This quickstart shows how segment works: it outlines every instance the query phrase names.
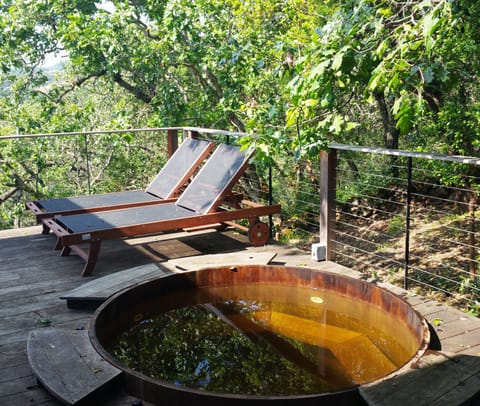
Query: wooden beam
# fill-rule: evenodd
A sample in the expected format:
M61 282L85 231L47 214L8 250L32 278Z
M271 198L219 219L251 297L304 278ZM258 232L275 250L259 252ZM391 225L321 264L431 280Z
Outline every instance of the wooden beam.
M168 156L171 157L178 147L178 130L176 129L171 129L167 130L167 140Z
M328 261L332 260L333 252L333 240L335 224L335 211L336 189L336 177L337 155L337 151L333 149L330 152L322 151L320 155L320 229L320 244L325 246L326 252L326 260Z

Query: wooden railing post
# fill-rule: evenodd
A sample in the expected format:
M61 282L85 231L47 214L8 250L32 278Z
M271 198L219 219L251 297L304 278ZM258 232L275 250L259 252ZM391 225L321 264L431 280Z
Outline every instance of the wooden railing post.
M319 244L312 244L312 258L318 260L332 260L333 256L333 242L335 223L336 182L337 150L331 148L331 152L322 151L320 157L320 219Z
M186 136L194 139L198 139L200 134L199 132L192 129L187 129L183 132L185 137L186 134Z
M167 142L168 156L171 157L178 147L178 130L176 129L171 129L167 130Z

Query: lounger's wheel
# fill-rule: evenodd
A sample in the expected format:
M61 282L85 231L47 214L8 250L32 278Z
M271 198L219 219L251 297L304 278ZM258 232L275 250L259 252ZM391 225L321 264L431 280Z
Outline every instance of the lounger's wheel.
M250 226L248 232L248 236L250 243L254 246L261 246L266 244L269 238L269 234L270 234L268 225L262 222L256 222Z

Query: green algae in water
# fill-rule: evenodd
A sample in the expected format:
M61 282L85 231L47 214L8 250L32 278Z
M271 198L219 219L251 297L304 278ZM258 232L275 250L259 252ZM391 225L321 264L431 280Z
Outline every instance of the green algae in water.
M387 344L388 340L384 333L375 329L367 323L332 309L337 306L334 301L339 299L338 307L345 308L345 297L337 298L326 292L321 292L322 298L311 296L312 290L288 287L311 300L312 305L305 305L306 298L296 303L287 303L276 300L265 300L265 292L269 291L269 286L262 286L261 300L226 289L215 288L214 296L222 299L214 302L195 304L139 318L129 330L122 333L108 348L111 354L126 366L147 376L179 386L235 394L282 396L323 393L347 387L379 377L397 368L398 363L409 356L408 350L401 347L397 341ZM374 311L373 318L381 322L381 314ZM395 347L391 354L385 350L385 346ZM382 351L374 345L374 340L383 346ZM359 311L359 303L354 302L355 312ZM367 312L372 319L372 309Z

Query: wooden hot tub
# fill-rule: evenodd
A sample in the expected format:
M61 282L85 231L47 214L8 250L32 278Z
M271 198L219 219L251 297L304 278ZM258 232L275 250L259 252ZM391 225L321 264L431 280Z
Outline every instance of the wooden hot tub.
M392 293L367 282L340 275L306 268L282 266L239 266L210 268L152 280L120 292L108 299L94 314L89 333L93 345L106 360L123 371L127 390L134 395L154 403L181 405L202 404L246 404L271 402L284 405L315 404L362 404L357 390L360 384L380 380L407 367L421 356L428 347L430 337L427 323L407 302Z

